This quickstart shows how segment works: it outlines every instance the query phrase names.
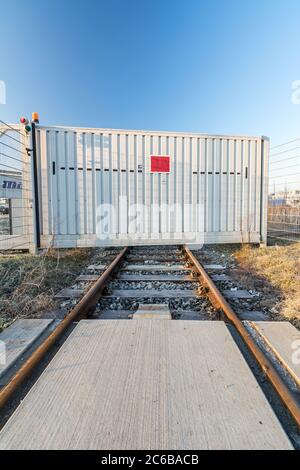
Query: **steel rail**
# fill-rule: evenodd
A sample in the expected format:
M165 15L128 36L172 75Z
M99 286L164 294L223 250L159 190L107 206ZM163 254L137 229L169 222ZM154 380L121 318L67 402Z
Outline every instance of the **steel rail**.
M283 381L278 373L272 364L259 347L251 336L242 322L231 307L201 264L196 258L188 247L185 244L184 249L188 259L194 266L201 277L202 282L210 291L215 304L220 307L228 319L235 327L243 340L255 358L264 373L271 383L298 426L300 426L300 406L289 389Z
M16 373L7 385L4 386L0 391L0 410L1 410L19 387L39 363L54 344L62 335L73 321L83 318L95 305L99 299L104 288L109 278L116 268L124 256L128 248L124 247L122 251L117 256L99 278L77 304L59 324L55 329L35 351L31 355L24 363Z

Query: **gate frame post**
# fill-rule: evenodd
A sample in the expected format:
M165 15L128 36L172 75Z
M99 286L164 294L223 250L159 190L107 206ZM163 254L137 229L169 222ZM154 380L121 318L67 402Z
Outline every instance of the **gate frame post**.
M267 235L268 213L268 199L269 179L268 175L269 167L269 153L270 139L265 136L261 136L261 187L260 210L260 247L264 247L267 246Z
M31 130L32 154L32 185L33 223L33 244L31 244L30 251L32 253L36 253L40 248L40 223L39 200L38 175L37 157L36 138L36 127L34 122L32 120L31 125L32 132Z

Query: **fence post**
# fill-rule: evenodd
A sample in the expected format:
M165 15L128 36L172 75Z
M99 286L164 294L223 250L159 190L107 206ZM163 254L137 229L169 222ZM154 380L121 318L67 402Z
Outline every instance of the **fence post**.
M32 184L33 199L34 221L34 238L35 244L34 251L40 248L40 223L39 200L38 176L37 158L36 137L36 127L34 122L31 122L32 134L32 175L33 179Z
M267 245L267 229L268 207L268 184L269 180L268 176L269 156L269 138L262 135L261 142L261 187L260 210L260 246L263 247Z

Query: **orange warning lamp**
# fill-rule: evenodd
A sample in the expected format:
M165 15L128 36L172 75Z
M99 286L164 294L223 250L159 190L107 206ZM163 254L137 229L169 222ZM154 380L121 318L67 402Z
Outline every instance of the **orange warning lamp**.
M33 112L32 115L32 121L35 123L39 123L39 116L38 112Z

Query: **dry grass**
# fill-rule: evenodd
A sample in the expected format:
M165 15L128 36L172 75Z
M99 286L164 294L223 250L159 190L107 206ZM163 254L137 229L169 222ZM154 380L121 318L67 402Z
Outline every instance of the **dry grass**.
M300 324L300 243L296 243L291 245L267 247L258 249L244 246L233 254L239 266L244 272L244 276L248 276L248 284L253 275L254 282L260 283L263 291L270 296L273 303L273 311L281 317L285 317Z
M91 256L93 251L89 249L78 249L58 250L52 249L41 255L20 254L4 255L0 255L0 331L14 320L21 317L37 317L42 311L55 308L56 304L52 296L61 289L70 285L76 277Z

